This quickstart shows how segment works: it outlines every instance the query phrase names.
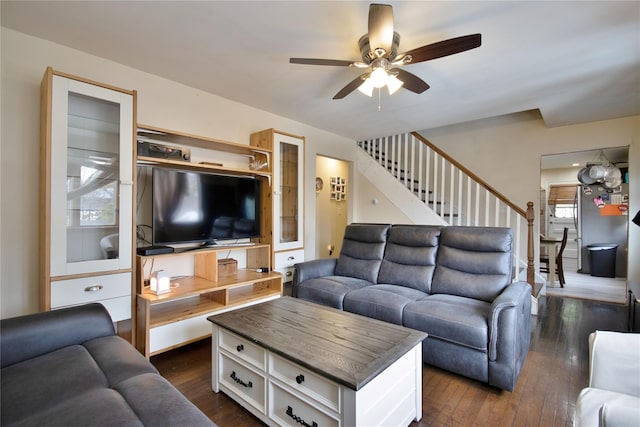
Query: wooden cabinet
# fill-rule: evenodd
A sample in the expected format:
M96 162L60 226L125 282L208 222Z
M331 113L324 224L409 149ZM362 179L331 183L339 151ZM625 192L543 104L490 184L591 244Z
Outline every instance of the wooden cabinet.
M273 191L269 194L262 195L269 203L263 216L263 234L261 241L272 245L274 254L273 264L275 269L282 272L285 282L292 280L292 268L295 263L304 261L304 145L305 141L304 137L289 134L272 129L268 129L251 135L251 145L272 150L273 154Z
M106 306L114 322L130 319L132 313L133 235L133 151L136 92L113 87L55 71L50 66L46 71L41 88L41 180L40 309L46 310L97 301Z
M137 256L138 315L137 346L138 350L147 357L154 355L205 337L211 335L211 326L205 319L211 315L280 297L282 293L282 277L279 273L269 272L256 272L258 268L270 266L270 246L259 244L254 246L224 247L153 256ZM153 294L145 282L151 269L156 271L170 266L172 272L171 289L169 293L158 295ZM236 272L229 274L218 271L218 261L222 258L227 258L231 255L241 266Z

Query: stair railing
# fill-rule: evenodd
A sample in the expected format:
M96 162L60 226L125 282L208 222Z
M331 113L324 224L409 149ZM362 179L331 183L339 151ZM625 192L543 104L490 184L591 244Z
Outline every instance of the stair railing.
M509 227L514 230L514 263L516 280L526 280L533 288L535 271L534 267L533 222L534 218L533 203L529 202L526 211L516 205L499 192L468 169L416 132L378 138L358 142L358 146L390 173L410 191L438 215L448 225L498 226Z

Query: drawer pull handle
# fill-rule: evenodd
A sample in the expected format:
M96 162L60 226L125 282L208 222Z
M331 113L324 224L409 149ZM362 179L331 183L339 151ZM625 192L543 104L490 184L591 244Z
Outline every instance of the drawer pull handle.
M247 388L252 388L252 382L250 381L247 383L244 382L244 381L237 377L235 371L232 371L231 375L230 376L235 382Z
M300 374L295 378L297 383L300 384L303 382L304 382L305 378L304 375Z
M101 285L94 285L92 286L87 287L83 290L86 292L95 292L99 291L103 289L103 286Z
M290 256L286 259L289 261L293 260L296 258L294 256Z
M237 351L240 352L244 350L244 348L243 344L239 344L236 348Z
M285 275L288 277L292 276L293 274L293 272L291 271L286 271Z
M306 423L303 419L298 416L294 414L291 406L288 406L287 409L286 414L293 419L298 423L306 427L318 427L318 424L314 421L313 420L311 424Z

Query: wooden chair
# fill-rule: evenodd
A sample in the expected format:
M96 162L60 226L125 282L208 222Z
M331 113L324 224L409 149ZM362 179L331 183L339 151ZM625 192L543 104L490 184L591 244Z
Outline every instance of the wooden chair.
M564 287L565 281L563 269L563 265L562 256L567 243L568 233L568 228L565 227L563 231L563 237L561 241L559 250L557 251L556 258L556 271L561 287ZM549 255L540 255L540 271L543 272L549 273Z

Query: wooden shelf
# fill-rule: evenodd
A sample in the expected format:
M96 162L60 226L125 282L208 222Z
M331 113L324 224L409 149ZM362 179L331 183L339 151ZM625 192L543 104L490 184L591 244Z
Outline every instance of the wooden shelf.
M229 309L235 306L242 305L256 301L258 302L270 297L281 296L281 290L278 285L277 281L270 283L263 282L229 288L227 294L223 292L215 292L203 293L187 298L164 301L169 303L162 303L152 304L150 308L151 312L149 327L153 328L177 322L204 314L210 315L216 312Z
M271 177L273 173L266 171L235 168L198 163L151 157L142 156L138 156L137 161L137 165L144 165L168 167L185 170L204 171L227 173L238 175Z
M152 305L199 295L252 284L281 278L281 274L272 272L266 273L260 273L250 270L239 270L237 275L221 277L217 282L199 277L186 277L173 280L171 292L160 295L154 295L147 287L139 294Z
M138 124L137 135L148 140L152 140L169 144L187 145L188 146L228 152L236 154L249 155L256 153L270 154L273 150L266 148L253 146L246 144L232 142L180 132L142 124Z

